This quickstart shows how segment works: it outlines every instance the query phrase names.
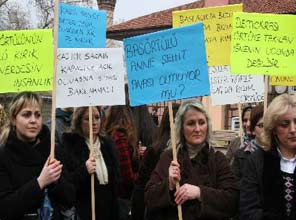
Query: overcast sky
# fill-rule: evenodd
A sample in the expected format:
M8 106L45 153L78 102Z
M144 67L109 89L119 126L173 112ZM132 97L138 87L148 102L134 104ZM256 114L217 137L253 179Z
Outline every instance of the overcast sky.
M123 19L126 21L131 19L137 17L144 15L149 14L153 12L164 10L170 8L181 5L197 1L198 0L117 0L116 6L114 14L114 21L117 21Z

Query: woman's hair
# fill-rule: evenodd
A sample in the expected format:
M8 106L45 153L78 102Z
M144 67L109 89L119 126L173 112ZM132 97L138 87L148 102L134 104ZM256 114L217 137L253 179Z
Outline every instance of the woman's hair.
M257 124L260 119L263 118L264 110L263 105L259 105L255 107L251 110L250 123L250 131L252 132L254 131Z
M128 139L128 143L133 147L134 150L137 145L137 133L135 124L132 112L129 106L111 106L108 115L103 126L105 132L109 135L111 135L115 130L120 129L124 130L127 134Z
M207 123L207 128L206 141L208 142L210 141L212 125L211 126L211 121L208 113L204 106L196 99L191 99L183 102L179 108L179 109L176 115L175 122L175 134L177 149L182 148L185 144L186 143L184 135L183 130L184 117L187 111L191 109L195 109L205 115Z
M79 107L75 109L73 113L71 123L71 127L70 129L72 133L75 133L83 137L84 137L84 135L82 129L82 125L81 127L82 121L83 116L87 110L88 111L89 111L89 107ZM102 130L102 126L101 124L99 134L100 136L104 136L104 132ZM92 108L97 108L100 115L101 117L101 111L100 107L97 106Z
M264 127L261 139L260 140L262 146L264 150L269 150L276 139L276 138L273 133L278 121L281 116L288 112L291 108L296 107L296 96L294 95L290 95L285 93L274 98L268 107L264 115L263 124L264 122Z
M9 106L8 113L9 121L4 126L2 131L0 135L0 144L5 144L7 140L9 133L13 128L14 127L12 123L12 122L16 117L21 110L28 104L30 103L33 105L39 105L41 111L42 107L42 100L39 96L39 95L33 92L25 91L27 92L22 92L16 95L12 100Z
M170 139L170 127L169 114L169 110L167 106L164 110L163 115L161 120L160 125L157 131L158 131L156 137L155 141L153 142L152 146L156 151L158 150L163 151L167 146L168 142ZM172 105L173 115L174 119L179 108L180 104L176 103L173 103Z
M150 114L146 105L137 106L133 107L130 107L129 92L129 88L127 84L125 84L125 88L126 106L131 109L134 120L135 125L137 134L137 141L141 141L142 145L145 146L151 146L151 145L155 138L157 127Z
M6 123L7 119L7 116L4 108L0 103L0 132L2 129L2 125L3 127Z
M144 105L140 106L132 107L131 110L132 110L135 123L137 131L137 134L138 140L142 142L142 145L147 146L151 146L151 145L155 139L156 135L157 128L158 128L150 114L146 105Z
M252 110L253 107L249 105L245 107L244 107L242 111L242 115L240 116L243 118L241 118L243 122L244 117L247 112Z

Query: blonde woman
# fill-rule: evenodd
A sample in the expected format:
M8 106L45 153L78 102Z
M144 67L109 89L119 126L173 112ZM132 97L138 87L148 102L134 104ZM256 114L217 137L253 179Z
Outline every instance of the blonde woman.
M182 205L183 219L189 220L208 219L228 219L235 214L238 201L238 189L234 175L231 171L229 164L225 156L219 151L215 152L209 143L211 132L211 122L208 114L203 105L198 100L188 100L182 103L176 115L175 122L175 128L177 148L177 161L172 160L172 149L165 150L161 156L146 186L145 193L145 200L149 214L151 219L177 219L177 209L176 205ZM180 182L180 189L176 191L176 181Z
M10 122L4 129L1 134L0 141L1 145L0 150L0 219L27 220L35 219L54 220L62 219L59 214L61 207L71 207L75 199L75 193L74 186L68 182L63 177L63 166L59 160L53 159L49 160L50 146L50 133L47 127L42 124L42 117L41 112L42 106L42 102L39 96L32 92L22 92L15 96L9 108L9 116Z
M240 219L245 220L259 220L264 219L269 220L274 219L283 219L285 220L296 219L295 187L296 145L296 98L294 95L284 94L275 98L270 104L264 116L263 122L264 126L261 142L263 149L259 149L250 156L245 166L241 187L240 204Z

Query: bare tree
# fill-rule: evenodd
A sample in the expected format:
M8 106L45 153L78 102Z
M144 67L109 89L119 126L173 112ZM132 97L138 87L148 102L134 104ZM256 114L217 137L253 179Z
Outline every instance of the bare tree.
M1 19L0 28L2 30L12 30L27 29L31 27L29 20L27 19L29 14L28 9L26 10L27 7L23 7L15 2L16 1L0 0L0 21Z
M37 18L38 22L37 23L37 27L42 29L47 28L53 27L54 17L54 0L30 0L35 7L36 9ZM61 2L69 4L78 5L82 6L91 7L93 4L93 0L61 0Z
M8 0L0 0L0 8L8 2Z
M7 8L7 4L8 0L0 0L0 22L1 20L0 25L0 30L4 30L5 29L5 25L7 18L6 14L5 12Z
M17 29L40 28L40 29L51 28L53 27L54 13L54 0L23 0L20 5L19 0L0 0L0 30ZM60 1L69 4L78 5L86 7L92 7L94 4L94 0L62 0Z
M11 5L10 9L8 12L8 18L9 22L7 26L7 29L19 30L22 29L29 29L31 26L30 22L27 20L27 16L28 12L27 12L18 5L16 3L12 5Z
M54 0L31 0L34 6L35 6L37 19L36 25L37 27L42 29L49 28L53 26L54 12Z

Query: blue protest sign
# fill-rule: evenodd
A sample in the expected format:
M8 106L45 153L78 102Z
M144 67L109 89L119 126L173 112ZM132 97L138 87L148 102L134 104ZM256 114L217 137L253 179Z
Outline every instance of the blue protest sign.
M106 39L106 12L93 9L85 8L62 3L59 3L59 19L58 48L101 48L105 47Z
M203 23L190 25L135 37L124 39L124 46L129 88L131 106L136 106L146 104L192 97L197 96L210 95L210 89L204 39Z

